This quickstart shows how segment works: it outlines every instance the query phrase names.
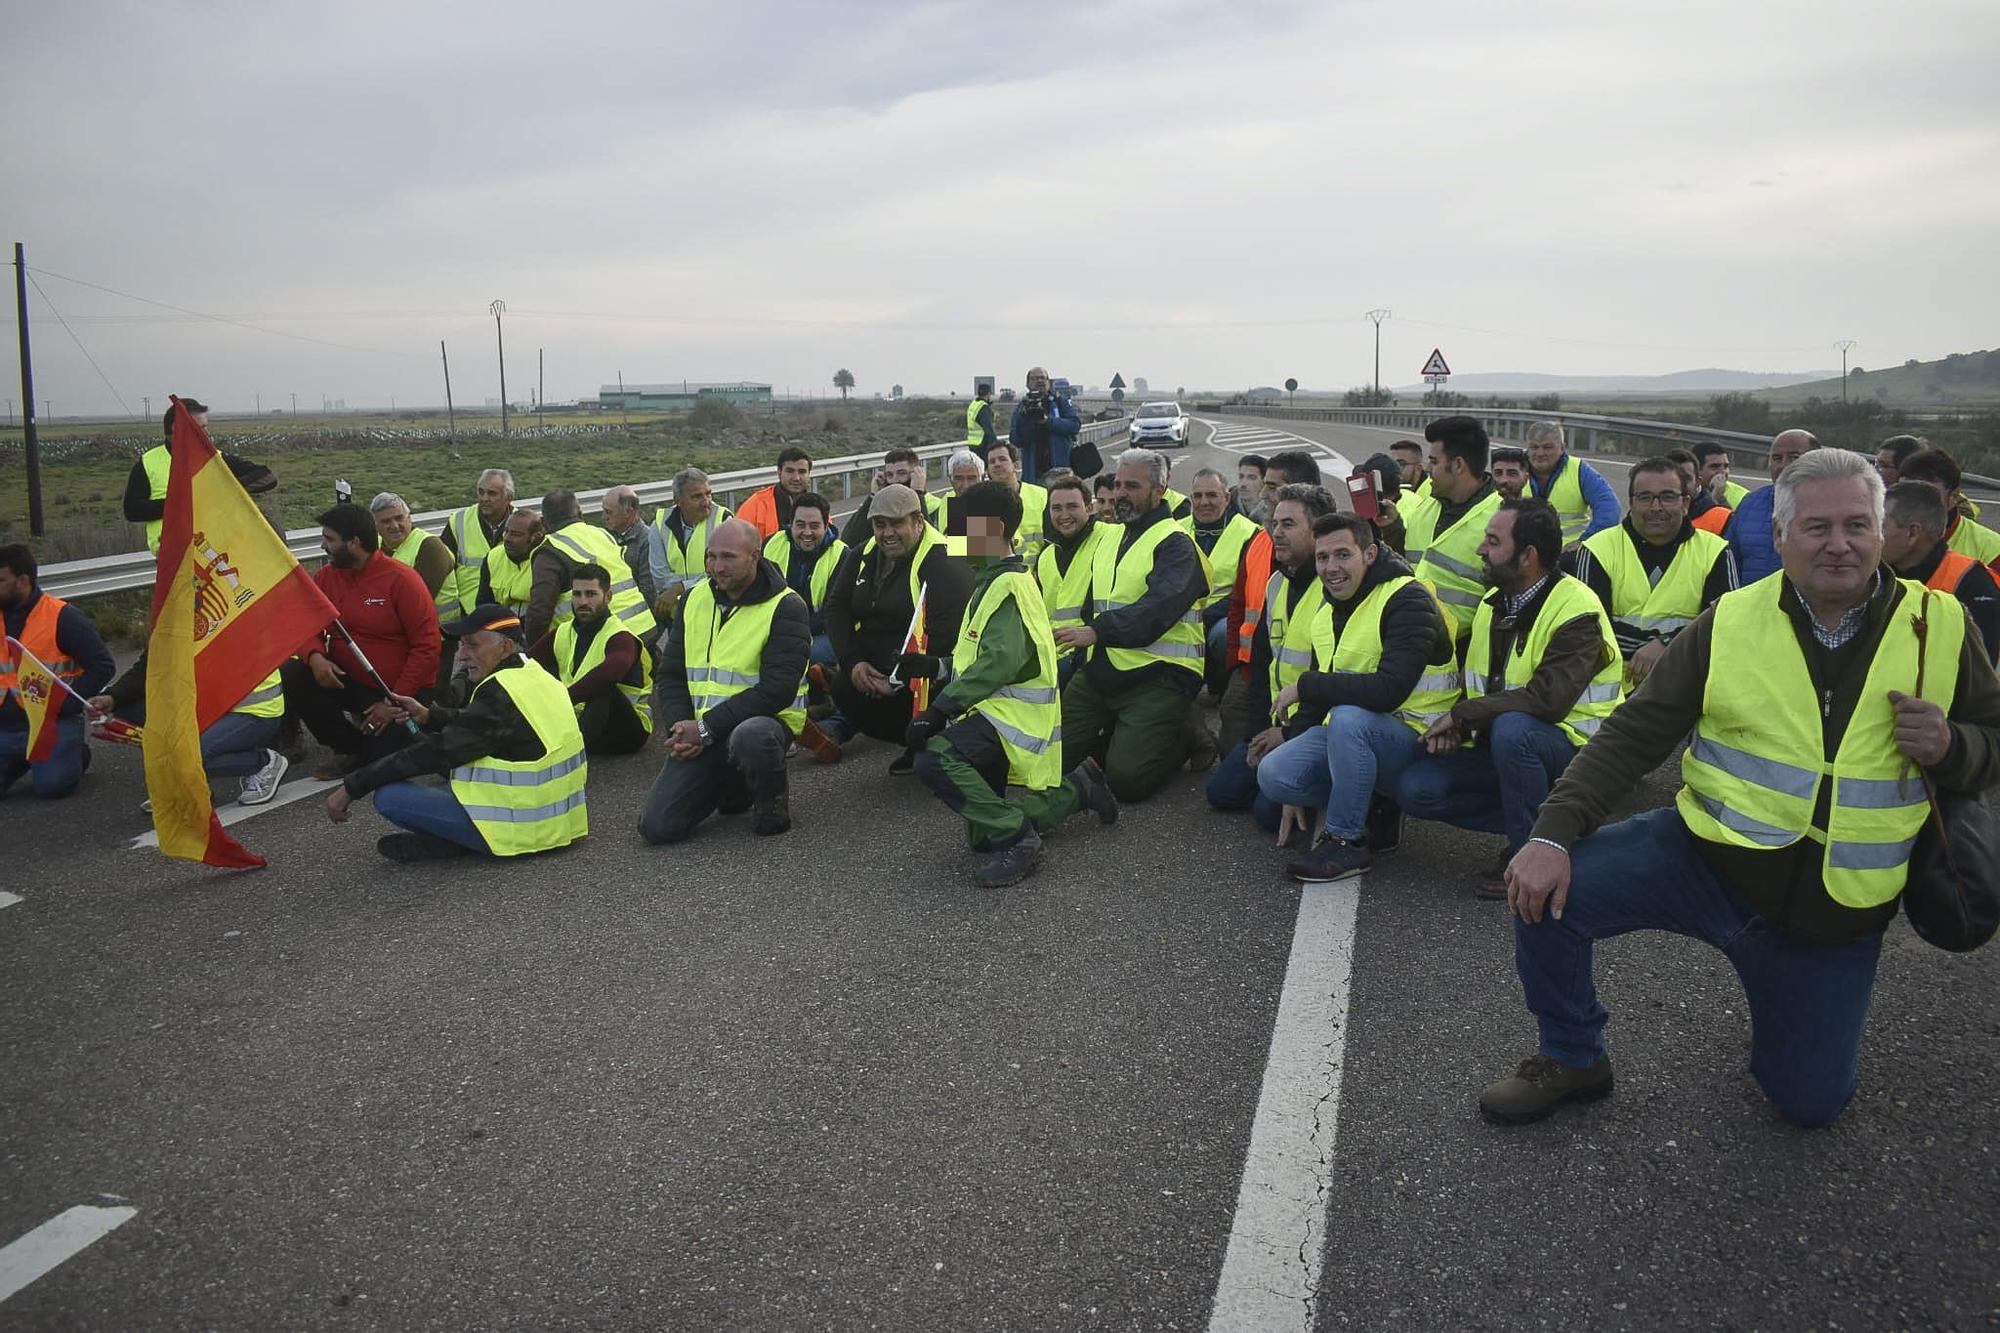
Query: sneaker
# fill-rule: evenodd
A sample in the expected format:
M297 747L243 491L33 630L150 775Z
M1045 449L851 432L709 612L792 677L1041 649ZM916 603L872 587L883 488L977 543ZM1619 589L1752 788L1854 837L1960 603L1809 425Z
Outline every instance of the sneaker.
M247 806L259 805L268 802L275 796L281 781L289 766L289 760L277 750L266 750L267 759L263 767L242 780L238 800L240 804Z
M974 883L981 888L998 888L1020 883L1038 871L1041 863L1043 845L1039 834L1031 827L1026 830L1021 838L995 854L990 861L975 873Z
M1349 842L1329 836L1317 843L1309 852L1292 860L1288 866L1288 874L1302 883L1331 883L1357 877L1371 867L1371 855L1365 843Z
M753 806L753 833L757 836L771 836L785 833L791 829L787 788L781 784L773 793L756 801Z
M837 763L843 756L842 746L815 721L808 721L799 733L798 742L811 752L820 763Z
M893 760L889 766L888 771L891 776L905 776L913 773L915 753L914 749L906 749Z
M1117 822L1120 811L1119 803L1109 787L1102 768L1094 758L1086 758L1065 776L1078 782L1083 807L1095 813L1100 824L1107 825Z
M1520 1125L1542 1120L1565 1103L1599 1101L1612 1093L1615 1079L1608 1056L1601 1056L1588 1069L1568 1066L1538 1053L1523 1061L1514 1075L1488 1086L1478 1098L1484 1118L1499 1124Z
M1371 801L1366 817L1364 829L1364 840L1369 853L1379 856L1391 853L1399 848L1402 834L1403 814L1396 802L1378 794Z
M140 803L140 808L144 814L151 815L153 812L153 804L149 797Z
M447 860L472 855L470 850L448 840L414 832L398 832L381 837L376 844L378 852L387 859L401 863L414 863Z

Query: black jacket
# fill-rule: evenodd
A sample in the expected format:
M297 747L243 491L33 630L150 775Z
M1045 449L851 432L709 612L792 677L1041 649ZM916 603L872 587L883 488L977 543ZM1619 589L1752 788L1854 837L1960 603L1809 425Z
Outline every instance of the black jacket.
M1380 623L1383 654L1374 672L1307 672L1299 681L1299 707L1285 729L1292 736L1321 721L1333 707L1347 705L1386 715L1399 707L1433 663L1451 670L1455 645L1435 602L1425 587L1413 582L1392 593L1383 608ZM1385 582L1412 573L1403 558L1383 546L1353 599L1329 601L1336 636L1344 632L1353 613L1372 591Z
M829 586L824 616L825 629L844 675L862 660L887 673L901 654L914 610L907 557L886 562L879 545L869 549L851 548ZM954 651L973 580L964 558L951 556L941 541L925 558L918 581L926 586L926 622L930 654L948 657Z
M709 581L719 628L740 607L758 605L779 597L784 599L775 611L760 662L758 683L714 705L703 719L716 742L723 741L738 724L752 717L777 715L794 704L807 664L811 638L808 613L803 599L791 595L782 573L770 559L760 559L756 578L740 600L729 600L714 580ZM695 711L688 687L685 635L688 616L684 610L677 615L661 662L659 677L663 717L667 725L694 718Z
M1208 590L1208 582L1194 539L1178 528L1154 548L1152 568L1147 577L1145 593L1129 606L1090 615L1089 622L1097 634L1097 642L1084 669L1099 691L1120 692L1151 680L1168 681L1191 695L1200 689L1201 675L1169 662L1155 662L1129 671L1112 667L1105 650L1109 648L1143 649L1164 636ZM1156 524L1174 522L1164 502L1145 515L1123 524L1116 552L1121 558L1139 537ZM1109 591L1093 587L1093 602Z
M342 783L350 796L358 798L382 786L427 774L447 774L454 768L487 757L510 761L530 761L545 753L542 742L504 687L476 688L470 701L462 709L432 704L422 728L424 734L412 743L348 775ZM494 674L524 667L527 659L515 654L496 667Z

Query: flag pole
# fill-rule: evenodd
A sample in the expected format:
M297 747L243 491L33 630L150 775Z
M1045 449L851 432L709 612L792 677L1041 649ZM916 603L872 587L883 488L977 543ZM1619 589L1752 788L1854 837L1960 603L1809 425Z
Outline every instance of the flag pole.
M25 659L34 661L67 694L75 698L82 704L86 715L93 717L100 716L91 706L89 700L32 654L25 644L12 636L6 636L6 642L12 645Z
M366 672L383 692L386 697L393 693L390 688L348 630L340 618L336 617L332 622ZM421 734L420 729L412 719L405 717L404 724L413 735Z
M910 647L922 617L927 594L927 581L920 584L911 620L904 637L902 652L915 651ZM902 683L898 678L900 663L892 669L887 678L889 684L894 687L900 687Z

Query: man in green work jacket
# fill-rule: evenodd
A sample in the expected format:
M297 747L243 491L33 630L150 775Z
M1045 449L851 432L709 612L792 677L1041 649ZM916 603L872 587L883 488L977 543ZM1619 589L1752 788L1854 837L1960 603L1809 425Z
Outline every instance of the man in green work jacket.
M1061 771L1060 712L1053 634L1040 592L1012 543L1023 515L1019 494L1000 482L974 484L963 496L968 560L976 580L951 658L909 652L898 661L901 676L934 681L931 703L910 724L907 739L916 756L915 772L933 792L965 820L970 847L992 857L975 875L976 885L992 888L1018 883L1040 868L1041 834L1086 806L1106 825L1116 820L1119 808L1096 761L1087 758L1065 775Z

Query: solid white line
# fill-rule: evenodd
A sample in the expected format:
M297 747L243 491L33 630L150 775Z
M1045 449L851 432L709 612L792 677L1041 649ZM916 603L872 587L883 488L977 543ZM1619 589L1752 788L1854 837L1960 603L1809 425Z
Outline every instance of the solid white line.
M269 802L256 806L246 806L233 802L215 808L220 825L227 827L275 810L304 798L324 792L337 785L339 780L304 778L283 784ZM157 831L149 830L133 840L128 849L158 848Z
M24 901L21 896L10 892L0 891L0 908L8 907Z
M1208 1326L1211 1332L1313 1327L1322 1262L1346 1034L1360 880L1304 887L1232 1228Z
M136 1208L79 1205L68 1210L0 1249L0 1300L2 1302L136 1215Z

